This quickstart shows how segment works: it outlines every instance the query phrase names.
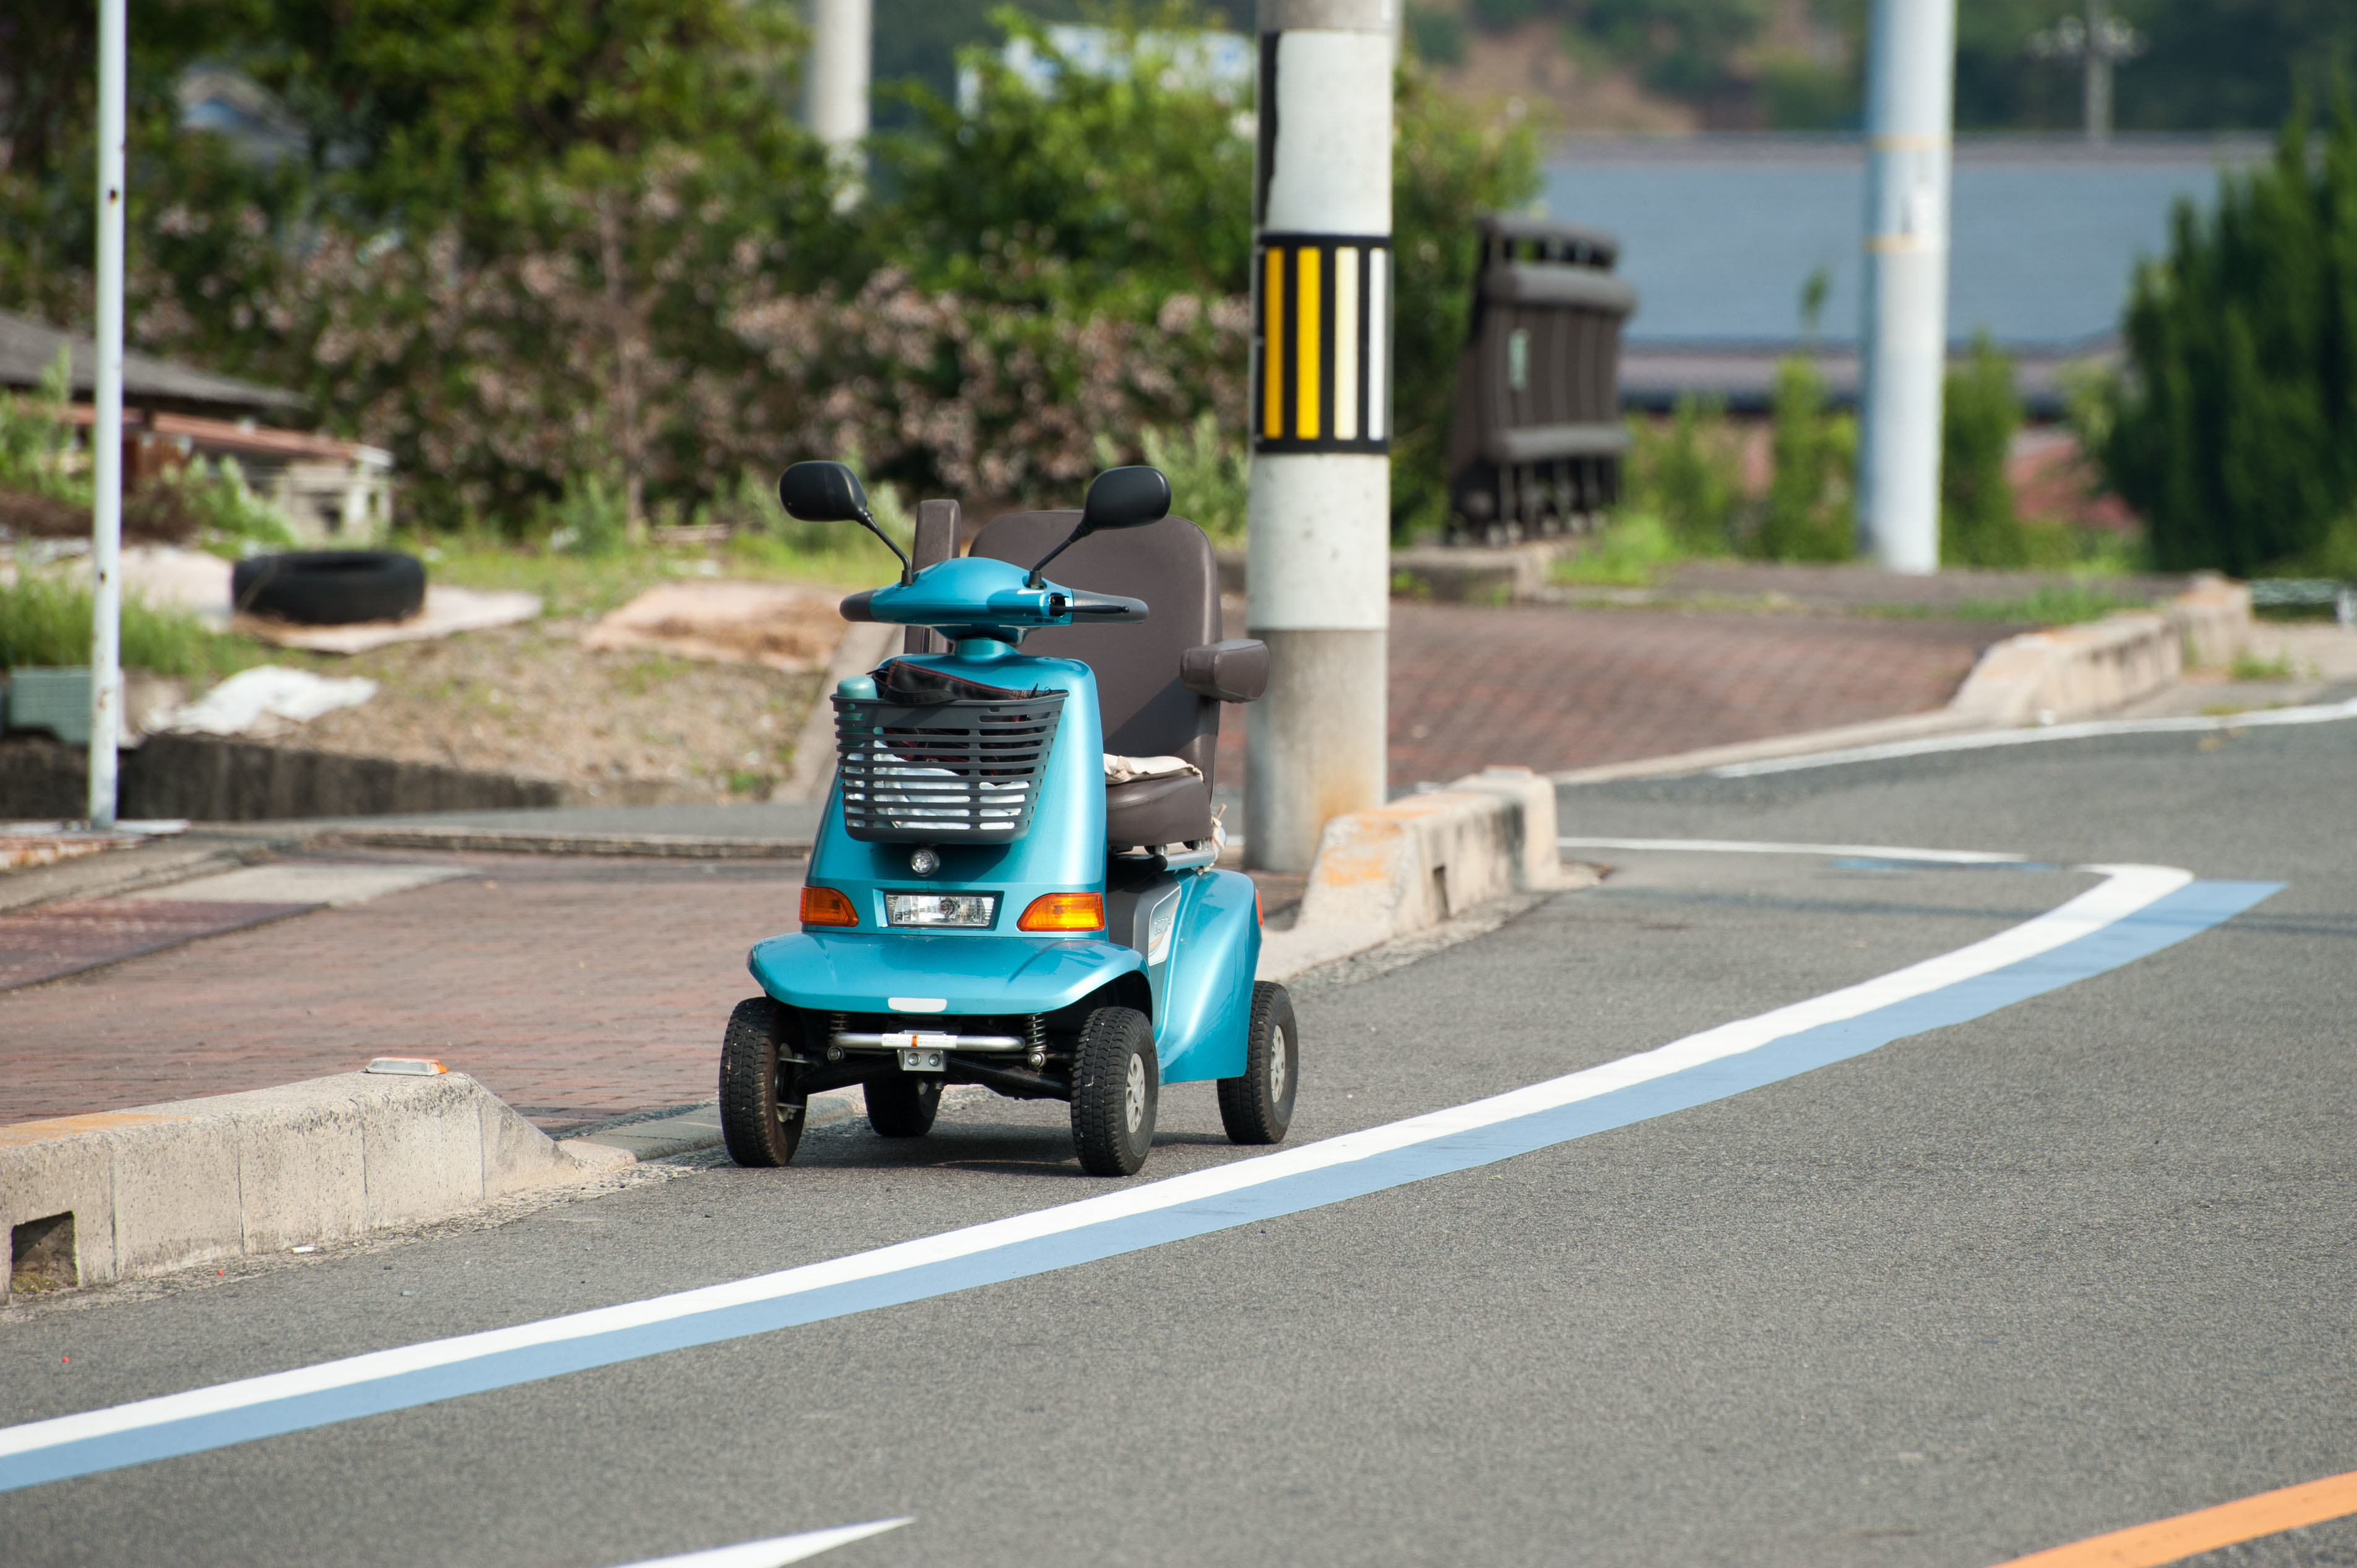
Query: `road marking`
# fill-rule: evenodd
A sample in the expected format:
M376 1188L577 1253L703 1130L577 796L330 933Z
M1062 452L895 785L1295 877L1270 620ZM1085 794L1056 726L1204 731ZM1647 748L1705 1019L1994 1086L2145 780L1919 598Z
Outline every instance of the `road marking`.
M2156 1568L2222 1547L2357 1513L2357 1471L2289 1487L2033 1553L1998 1564L1996 1568Z
M2318 724L2357 718L2357 698L2340 703L2249 712L2226 715L2082 722L1964 736L1939 736L1723 766L1706 770L1706 777L1733 779L1953 751L2120 735L2184 733Z
M2024 855L2006 853L1927 849L1877 845L1822 844L1749 841L1582 837L1558 837L1557 847L1653 851L1798 854L1857 857L1930 864L2031 865Z
M635 1563L624 1568L782 1568L842 1546L889 1531L913 1522L911 1518L904 1517L809 1531Z
M2184 870L2149 865L2092 865L2104 881L2042 915L1975 943L1874 979L1543 1083L1387 1124L1041 1210L748 1279L307 1367L0 1429L0 1491L83 1476L1023 1278L1291 1214L1510 1157L1719 1100L1871 1051L1891 1041L1974 1018L2133 961L2217 925L2278 890L2281 883L2197 882Z

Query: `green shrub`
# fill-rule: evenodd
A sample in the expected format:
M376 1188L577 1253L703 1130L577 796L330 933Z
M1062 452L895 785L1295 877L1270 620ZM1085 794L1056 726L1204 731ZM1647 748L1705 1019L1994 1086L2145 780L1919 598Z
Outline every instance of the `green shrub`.
M2342 91L2320 149L2311 148L2305 112L2294 113L2271 163L2246 175L2222 174L2216 214L2204 220L2188 201L2178 205L2169 255L2138 267L2124 327L2132 372L2115 384L2109 434L2099 453L2112 485L2147 520L2155 563L2167 571L2212 567L2246 576L2277 563L2297 563L2324 548L2335 522L2357 504L2357 107Z
M1728 553L1734 546L1743 494L1740 446L1727 423L1723 400L1680 397L1666 430L1650 420L1631 419L1631 446L1627 463L1626 493L1631 509L1652 513L1663 524L1682 553L1707 557Z
M1854 554L1852 498L1857 443L1856 417L1829 411L1824 380L1809 360L1792 355L1779 362L1772 397L1772 472L1761 522L1749 542L1754 553L1776 561L1841 561Z
M1590 548L1557 560L1550 572L1555 581L1574 585L1614 586L1645 586L1653 581L1660 570L1686 555L1671 529L1654 512L1632 508L1617 513Z
M54 574L27 574L14 585L0 585L0 668L82 666L92 660L92 602L89 589ZM242 639L211 631L192 612L155 608L128 596L122 602L119 647L122 666L197 680L225 673L254 661L254 646Z
M2030 564L2030 546L2019 519L2006 467L2012 438L2022 419L2010 357L1997 351L1984 332L1976 338L1970 360L1946 374L1943 403L1940 556L1944 564L1984 567L2019 567Z
M1249 455L1243 441L1222 432L1215 416L1207 411L1185 430L1147 429L1141 437L1144 461L1167 474L1173 489L1173 510L1197 522L1218 543L1240 544L1245 536L1249 489Z

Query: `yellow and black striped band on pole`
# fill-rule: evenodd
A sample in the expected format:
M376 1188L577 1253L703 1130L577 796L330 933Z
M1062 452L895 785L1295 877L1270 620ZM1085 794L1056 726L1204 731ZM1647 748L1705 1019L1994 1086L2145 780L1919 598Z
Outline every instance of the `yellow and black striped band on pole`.
M1392 244L1388 237L1265 233L1256 242L1254 269L1256 308L1252 416L1255 451L1387 453L1390 442Z

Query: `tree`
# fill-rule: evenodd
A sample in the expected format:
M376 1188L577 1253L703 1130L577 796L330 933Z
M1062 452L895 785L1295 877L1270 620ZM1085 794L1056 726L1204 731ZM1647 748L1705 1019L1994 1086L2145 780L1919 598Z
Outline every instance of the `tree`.
M2317 156L2303 112L2286 124L2274 162L2245 176L2222 175L2216 214L2204 221L2188 201L2176 209L2169 255L2139 267L2124 324L2131 372L2116 386L2101 456L2112 486L2148 520L2155 559L2165 570L2217 567L2241 575L2316 553L2357 499L2357 107L2343 89Z
M2006 467L2013 435L2021 422L2021 406L2015 390L2012 361L1982 333L1976 338L1970 360L1946 374L1943 401L1940 553L1943 564L1983 567L2016 567L2029 564L2029 541L2023 532Z

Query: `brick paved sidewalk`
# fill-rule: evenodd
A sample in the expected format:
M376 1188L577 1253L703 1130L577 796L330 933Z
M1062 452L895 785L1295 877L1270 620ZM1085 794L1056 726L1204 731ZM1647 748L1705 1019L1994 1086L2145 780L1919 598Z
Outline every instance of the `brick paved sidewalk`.
M1545 607L1494 608L1394 600L1390 636L1390 776L1394 788L1459 777L1491 764L1522 764L1547 772L1658 756L1928 711L1944 705L1986 646L2029 628L1998 623ZM1222 730L1217 772L1222 790L1243 794L1244 760L1243 716L1231 709Z
M0 1123L271 1086L359 1068L375 1055L430 1055L478 1079L542 1126L554 1130L633 1111L707 1100L715 1093L719 1038L731 1005L755 990L743 963L753 940L795 928L801 865L475 855L448 857L476 875L199 941L0 998Z

